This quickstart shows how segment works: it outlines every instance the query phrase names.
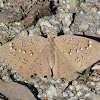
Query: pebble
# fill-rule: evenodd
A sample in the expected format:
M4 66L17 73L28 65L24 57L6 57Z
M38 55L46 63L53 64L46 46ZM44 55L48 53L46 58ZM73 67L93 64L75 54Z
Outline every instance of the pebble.
M25 30L21 32L21 36L24 37L28 37L28 33L27 30Z
M48 20L43 19L39 19L38 23L42 29L45 25L47 27L51 27L52 26Z
M63 92L63 97L67 97L69 95L65 92Z
M98 94L92 95L92 94L85 99L87 100L100 100L100 94Z
M100 11L99 11L96 13L100 15Z
M92 70L96 70L100 69L100 65L97 65L97 64L93 66L92 69Z
M83 84L79 84L75 86L76 90L76 91L83 90L88 91L88 87L85 85Z
M20 26L22 24L19 22L15 22L15 26L16 25Z
M73 97L75 95L70 91L68 91L68 93L69 97Z
M100 35L100 28L97 29L97 34Z
M38 98L42 98L43 96L40 94L38 94Z
M72 80L72 85L77 85L78 83L75 79L73 82Z
M84 98L85 97L86 98L90 96L92 94L89 93L85 94Z
M3 0L0 0L0 7L4 8L2 7L4 7Z
M29 36L40 35L41 35L40 28L39 27L33 28L35 27L31 27L28 31L29 32Z
M79 85L76 85L75 87L77 92L78 91L82 89L83 88Z
M87 23L81 23L79 26L79 30L82 31L84 31L88 30L89 26Z
M19 84L16 82L7 82L0 80L0 93L1 93L5 96L10 100L26 100L24 99L29 100L36 100L36 99L32 93L28 88L23 85Z
M97 12L97 8L91 8L91 12L94 14L98 13Z
M59 25L60 23L58 18L54 16L52 16L49 20L49 22L53 25Z
M3 69L3 67L0 67L0 71L4 70Z
M3 76L2 79L6 81L10 80L9 79L9 77L7 76Z
M86 0L87 3L92 1L90 0Z
M39 94L43 94L41 93L43 92L41 88L38 89Z
M40 86L38 84L34 84L34 87L38 88Z
M75 90L75 87L72 85L71 84L68 88L71 90Z
M52 99L52 98L57 96L57 92L55 87L52 85L51 85L46 92L47 93L47 97Z
M84 99L79 99L82 100L86 100Z
M100 88L100 79L99 82L97 84Z
M0 27L4 27L7 28L6 24L5 24L2 22L0 22Z
M100 78L94 77L96 76L92 76L88 79L95 81L96 81L100 80Z
M77 100L79 98L75 96L73 97L67 99L69 100Z
M48 96L47 95L45 92L42 94L44 98Z
M40 88L44 90L46 87L46 85L40 85Z
M100 86L96 87L95 88L96 93L100 94Z
M78 91L76 95L79 97L80 97L84 94L80 91Z

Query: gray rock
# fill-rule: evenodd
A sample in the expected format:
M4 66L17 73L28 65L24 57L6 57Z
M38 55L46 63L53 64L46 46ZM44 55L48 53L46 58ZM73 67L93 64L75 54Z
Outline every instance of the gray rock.
M100 94L95 94L97 95L91 95L86 98L86 100L100 100Z
M0 93L1 93L6 96L9 100L36 100L36 99L29 89L26 87L15 82L7 82L0 80Z
M82 84L79 84L74 87L76 87L76 91L81 91L79 90L83 91L81 90L88 91L88 87L86 85Z
M68 93L67 92L63 92L63 97L67 97L68 95Z
M82 31L84 31L88 30L89 26L87 23L81 23L79 26L79 30Z
M100 70L100 65L97 64L93 66L92 69L93 70Z
M68 93L69 97L73 97L74 95L75 94L70 91L68 91Z
M29 36L40 35L41 35L40 28L37 26L36 28L32 27L28 30L29 34Z
M23 30L21 33L22 38L23 37L27 37L28 35L28 34L27 30Z
M100 36L100 28L97 29L97 34L99 34Z
M80 91L78 91L77 94L78 97L80 97L84 94Z
M52 98L57 96L57 92L56 88L52 85L51 85L46 92L47 94L47 98L48 96L51 100Z

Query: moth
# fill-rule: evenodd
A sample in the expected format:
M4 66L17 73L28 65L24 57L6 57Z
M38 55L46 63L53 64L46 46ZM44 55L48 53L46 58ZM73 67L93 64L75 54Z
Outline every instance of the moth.
M79 76L74 72L81 72L100 60L100 43L94 40L87 38L79 36L69 35L64 35L54 38L53 34L48 34L48 38L45 38L41 36L37 36L22 38L16 40L12 40L12 41L7 43L0 47L0 62L1 62L5 65L7 65L14 70L21 74L26 78L29 79L34 76L38 77L57 78L65 78L68 82L73 80L77 78Z

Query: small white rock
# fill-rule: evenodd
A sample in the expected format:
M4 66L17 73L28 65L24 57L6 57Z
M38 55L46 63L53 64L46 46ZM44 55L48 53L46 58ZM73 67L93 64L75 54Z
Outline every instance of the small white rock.
M100 100L100 94L93 94L95 95L92 94L85 99L87 100Z
M97 64L93 66L92 69L92 70L96 70L99 69L100 71L100 65L97 65Z
M88 91L88 87L85 85L83 84L79 84L75 86L76 90L76 91L83 90Z
M21 32L21 36L23 37L27 37L28 35L28 34L27 30L25 30Z
M97 34L99 34L100 36L100 28L97 29Z
M75 79L72 83L72 85L77 85L78 83Z
M97 77L93 76L92 76L88 79L94 80L92 81L97 81Z
M96 12L97 14L97 8L91 8L91 12L95 14Z
M54 18L56 17L49 19L49 22L53 25L57 25L61 23Z
M100 11L99 11L96 13L100 15Z
M6 81L10 80L9 79L9 77L7 76L3 76L2 79Z
M70 28L68 27L63 27L64 34L65 33L66 33L70 31Z
M30 28L32 29L28 30L29 34L29 36L40 35L41 34L40 29L39 27L34 27L36 28ZM36 33L36 34L35 35L35 33Z
M84 97L86 98L86 97L90 96L90 93L86 93Z
M75 95L70 91L69 90L68 94L71 98L72 97Z
M78 100L78 97L77 96L73 96L75 97L68 98L68 100Z
M42 95L38 94L38 96L39 98L44 97Z
M97 84L100 88L100 82L99 82Z
M86 100L84 99L79 99L82 100Z
M57 96L57 92L55 87L52 85L51 85L46 92L47 93L47 97L52 99L52 98Z
M74 90L76 88L72 85L70 85L69 88L70 90Z
M80 91L78 91L77 94L78 97L82 96L83 93Z
M16 25L20 26L22 24L19 22L15 22Z
M42 18L40 20L39 18L38 25L39 23L41 27L44 26L51 27L51 25L48 20L46 20Z
M63 92L63 97L67 97L69 95L65 92Z
M43 95L43 97L47 97L47 94L45 92L41 95Z
M90 86L95 86L95 83L93 82L89 82L86 84L92 85Z
M79 30L81 31L85 31L89 28L89 24L85 23L81 23L79 26Z
M35 88L39 87L38 84L34 84L34 87L37 87Z
M74 86L76 87L76 91L77 91L81 90L81 86L79 85Z
M4 7L3 0L0 0L0 6L3 7Z

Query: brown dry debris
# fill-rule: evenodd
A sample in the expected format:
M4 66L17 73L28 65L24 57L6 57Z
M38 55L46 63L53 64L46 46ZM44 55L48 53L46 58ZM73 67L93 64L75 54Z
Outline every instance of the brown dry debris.
M26 15L22 21L22 26L25 28L27 28L31 26L31 25L35 25L39 18L41 18L45 16L53 16L51 15L56 14L56 7L53 8L52 6L50 9L50 2L46 1L43 3L39 3L33 6L30 10L28 14L29 15Z
M52 2L46 1L48 0L44 1L40 1L39 3L39 1L31 6L26 5L24 1L26 0L16 0L16 2L18 2L17 6L18 6L16 11L16 8L12 8L2 9L0 13L0 21L4 23L12 23L17 21L18 23L18 21L21 22L22 29L23 28L25 29L33 25L35 25L39 18L41 18L45 16L50 16L54 14L56 14L56 7L54 7L54 3ZM19 2L22 1L23 1L23 3Z

